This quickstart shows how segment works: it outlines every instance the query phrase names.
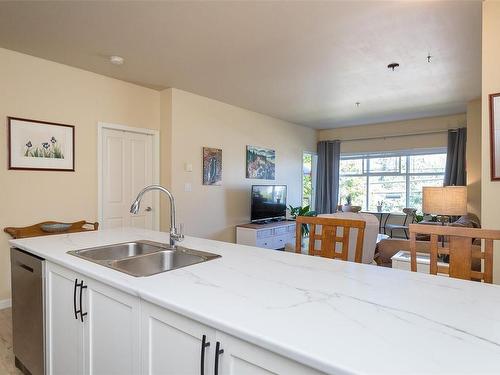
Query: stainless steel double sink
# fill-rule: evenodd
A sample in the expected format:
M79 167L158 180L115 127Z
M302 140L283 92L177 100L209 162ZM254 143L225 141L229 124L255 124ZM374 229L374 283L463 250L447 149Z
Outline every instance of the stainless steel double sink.
M199 263L205 262L220 257L219 255L178 246L173 248L168 245L144 240L136 241L78 250L69 251L68 254L93 262L136 277L150 276L156 274Z

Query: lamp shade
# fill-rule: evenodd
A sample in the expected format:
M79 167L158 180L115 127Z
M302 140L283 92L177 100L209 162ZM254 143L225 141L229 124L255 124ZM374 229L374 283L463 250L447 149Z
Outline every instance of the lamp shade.
M467 186L448 186L446 187L423 187L423 212L427 214L431 214L453 216L459 216L467 214Z

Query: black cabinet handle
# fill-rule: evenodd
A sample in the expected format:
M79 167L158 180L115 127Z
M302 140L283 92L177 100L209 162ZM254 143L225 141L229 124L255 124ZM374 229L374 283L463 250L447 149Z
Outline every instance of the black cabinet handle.
M215 356L214 375L218 375L219 361L219 356L224 353L224 349L220 349L220 343L218 340L216 343Z
M77 302L76 301L76 292L78 285L78 279L75 279L74 288L73 299L73 303L75 319L78 320Z
M87 315L87 313L82 311L83 289L87 288L88 287L84 285L83 279L79 284L78 279L75 279L73 298L73 300L75 317L78 321L78 314L80 314L80 318L82 322L84 321L83 317ZM77 291L77 288L80 288L79 299L79 308L77 308L77 299L76 295Z
M205 349L210 346L210 342L207 342L206 339L206 335L204 335L202 336L201 353L201 363L200 374L203 375L204 375L205 359Z
M87 286L83 285L83 279L80 284L80 296L79 294L80 310L79 309L81 321L82 323L84 320L84 316L88 315L87 314L87 312L83 313L82 311L83 311L82 303L82 299L83 289L87 288Z

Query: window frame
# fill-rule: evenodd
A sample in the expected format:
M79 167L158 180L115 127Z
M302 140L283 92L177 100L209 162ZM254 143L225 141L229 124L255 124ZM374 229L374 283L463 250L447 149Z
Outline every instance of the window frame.
M362 210L369 210L370 204L370 177L399 176L404 176L406 189L405 194L405 207L409 207L411 190L410 192L411 177L418 176L444 176L446 171L440 172L411 172L410 165L411 156L426 155L446 155L448 149L444 148L434 148L432 149L408 150L395 152L391 152L355 153L349 153L341 154L340 160L362 160L362 173L343 173L339 170L339 178L346 177L362 177L366 178L366 194L365 199L366 205ZM389 158L392 157L399 157L399 172L370 172L370 159L381 158ZM403 173L403 163L405 163L406 170Z
M309 204L310 210L315 210L316 183L317 169L317 153L312 151L302 151L301 175L301 206L305 205L304 204L304 157L306 154L311 156L311 195Z

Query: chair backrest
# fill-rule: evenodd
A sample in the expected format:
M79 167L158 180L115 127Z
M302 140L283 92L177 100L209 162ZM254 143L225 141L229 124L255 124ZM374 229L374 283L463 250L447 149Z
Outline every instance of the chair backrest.
M354 262L362 263L364 234L366 225L365 221L332 218L300 216L296 218L296 252L300 254L301 250L302 224L307 224L309 227L309 238L308 255L317 255L329 258L337 258L348 261L350 234L352 228L357 229L357 233ZM322 244L319 250L315 248L317 240ZM337 252L337 244L340 245L341 251ZM343 234L338 235L339 229Z
M405 212L405 217L404 224L405 226L411 224L413 224L416 220L416 212L417 210L413 208L404 208L403 211L404 214Z
M417 272L416 251L416 234L426 234L430 235L430 273L435 275L439 273L442 274L447 274L451 277L469 280L482 280L487 283L492 283L493 275L493 240L500 240L500 230L491 230L471 228L416 224L409 225L410 235L411 271ZM483 271L476 271L472 269L472 258L477 258L484 261ZM449 266L438 265L438 255L449 255ZM477 246L472 246L474 240L484 240L484 252ZM441 246L438 242L438 236L445 236L448 246Z

